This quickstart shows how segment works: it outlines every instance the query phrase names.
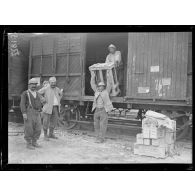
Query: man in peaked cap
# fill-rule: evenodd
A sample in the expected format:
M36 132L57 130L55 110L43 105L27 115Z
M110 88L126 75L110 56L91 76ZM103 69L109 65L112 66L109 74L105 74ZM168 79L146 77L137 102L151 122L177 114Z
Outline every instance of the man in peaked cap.
M97 86L95 83L95 74L92 70L91 75L91 86L95 93L93 104L92 111L95 110L94 117L94 127L96 134L97 138L96 142L99 143L101 143L105 141L105 135L107 130L108 116L108 112L109 112L114 109L113 108L112 102L110 100L108 91L109 91L110 84L108 82L106 87L104 82L99 82Z
M28 85L29 85L28 90L27 90L22 93L21 98L20 106L24 121L24 137L27 143L27 148L29 149L33 149L41 147L37 142L38 138L39 139L41 132L41 120L40 113L42 109L41 98L39 94L38 94L36 90L37 84L37 80L34 78L33 78L29 80Z
M44 139L49 142L49 138L56 139L58 138L54 135L54 130L57 125L58 117L59 117L60 105L60 101L62 97L62 90L61 90L57 87L56 86L56 78L54 77L50 77L49 80L49 85L47 85L39 90L38 92L42 95L43 95L45 99L45 103L43 107L43 121ZM49 136L48 133L48 127L49 129Z

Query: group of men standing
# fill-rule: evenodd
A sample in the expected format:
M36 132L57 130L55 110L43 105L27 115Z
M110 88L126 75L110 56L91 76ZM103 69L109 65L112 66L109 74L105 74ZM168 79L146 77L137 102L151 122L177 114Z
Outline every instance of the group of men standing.
M48 142L50 138L54 139L58 139L57 138L54 134L54 128L56 127L59 114L60 105L60 101L62 96L62 91L57 87L56 86L56 78L52 76L49 80L49 85L46 86L42 88L38 91L36 89L38 84L36 79L34 78L30 79L28 85L29 85L28 90L24 91L21 96L21 100L20 104L22 115L23 113L24 125L24 137L27 143L27 148L30 149L40 148L41 147L37 142L40 136L42 127L41 118L41 112L43 113L42 118L43 116L43 123L44 139Z
M54 134L54 130L57 124L60 108L60 101L62 97L62 91L56 85L56 77L50 77L48 85L44 85L40 90L36 90L38 82L35 78L30 79L28 85L29 85L28 90L24 91L21 96L21 100L20 105L23 116L24 122L24 137L26 141L28 149L33 149L41 147L37 142L41 134L42 125L41 120L41 113L42 111L43 122L44 140L49 142L49 139L58 139ZM97 138L96 142L101 143L105 141L105 136L107 128L108 120L108 114L113 108L112 101L111 103L108 90L109 86L109 83L107 83L107 87L103 81L97 84L95 82L95 74L91 73L91 86L95 93L92 111L96 110L95 111L94 116L94 127L96 134ZM106 62L114 62L115 64L116 68L120 67L121 61L121 56L120 51L116 51L116 47L111 44L108 48L110 52L106 59Z

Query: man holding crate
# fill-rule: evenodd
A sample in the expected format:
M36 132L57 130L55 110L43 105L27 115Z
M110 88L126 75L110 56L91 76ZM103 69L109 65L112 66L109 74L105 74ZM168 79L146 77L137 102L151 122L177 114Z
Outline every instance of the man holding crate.
M114 109L113 108L112 102L110 100L108 91L110 86L108 81L107 84L107 88L104 83L105 82L99 82L97 86L95 82L95 75L94 71L91 71L91 83L90 81L91 86L95 93L93 104L92 111L95 110L94 117L94 127L96 134L97 138L96 142L99 143L103 143L105 140L105 135L107 130L108 118L108 112L109 112Z

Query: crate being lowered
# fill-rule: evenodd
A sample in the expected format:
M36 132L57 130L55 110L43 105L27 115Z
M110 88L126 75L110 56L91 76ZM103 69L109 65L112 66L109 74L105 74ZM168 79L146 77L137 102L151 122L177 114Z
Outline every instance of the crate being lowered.
M176 137L176 123L175 121L170 119L166 116L152 111L148 111L145 116L147 117L143 119L142 124L142 134L137 134L137 139L135 144L134 145L134 154L140 155L151 156L157 158L165 158L169 155L171 155L174 153Z
M93 65L89 67L90 72L94 71L93 72L95 73L95 77L96 83L97 85L99 82L103 82L107 85L109 82L110 86L109 92L111 96L116 96L120 93L119 84L117 77L117 75L114 63L112 62L108 63L98 63Z

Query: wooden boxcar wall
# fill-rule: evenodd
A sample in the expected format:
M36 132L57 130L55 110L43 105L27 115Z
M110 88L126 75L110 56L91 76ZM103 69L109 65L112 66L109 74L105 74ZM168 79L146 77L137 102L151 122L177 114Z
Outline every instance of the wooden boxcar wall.
M127 96L133 98L154 99L177 100L186 100L187 94L187 74L188 54L189 32L163 32L161 33L129 33L128 48L128 55L127 88Z
M84 75L83 71L84 61L84 34L75 33L66 34L68 33L59 33L55 34L50 34L50 35L33 38L31 41L30 56L29 62L30 66L29 71L29 77L41 77L41 84L44 80L48 80L50 76L55 76L57 80L57 86L62 89L64 89L64 95L67 97L79 97L83 94L84 88L84 78L83 80Z

